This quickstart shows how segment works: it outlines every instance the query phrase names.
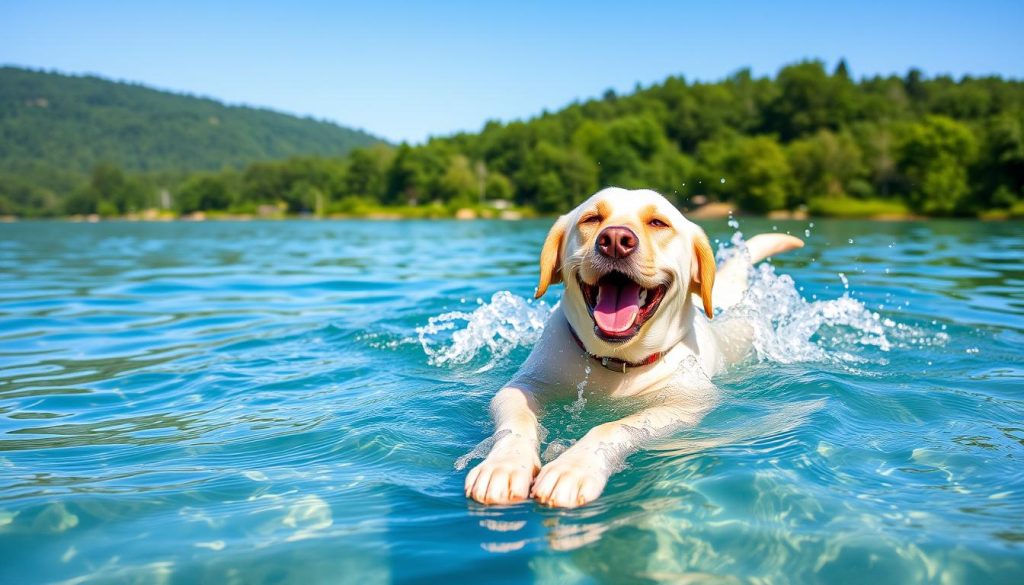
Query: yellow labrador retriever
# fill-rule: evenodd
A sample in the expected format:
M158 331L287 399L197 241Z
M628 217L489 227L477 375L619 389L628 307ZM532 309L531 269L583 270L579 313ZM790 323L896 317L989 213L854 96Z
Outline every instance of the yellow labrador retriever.
M684 425L696 425L714 402L698 399L680 382L680 372L698 370L706 380L750 353L753 329L740 318L711 321L714 307L725 308L738 302L747 288L745 260L729 261L716 271L715 258L705 233L655 191L610 188L600 191L554 223L541 251L538 299L554 283L565 282L563 301L553 312L538 343L515 377L492 398L491 409L495 424L494 442L486 458L466 476L465 495L483 504L509 504L532 497L548 506L575 507L595 500L623 458L649 440ZM596 426L554 460L541 467L538 453L540 441L538 423L541 402L574 390L585 379L586 389L612 397L651 397L650 405L624 418ZM746 243L751 263L804 245L800 239L780 234L763 234Z

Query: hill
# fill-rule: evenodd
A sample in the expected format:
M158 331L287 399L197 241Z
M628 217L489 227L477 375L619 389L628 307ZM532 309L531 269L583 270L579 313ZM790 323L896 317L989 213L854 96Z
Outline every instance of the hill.
M297 213L368 215L445 216L465 207L529 208L546 213L562 212L604 185L656 189L688 209L707 201L759 214L804 208L809 214L875 217L915 215L1008 217L1024 215L1024 81L994 77L928 77L913 69L905 74L854 78L842 60L830 72L821 61L805 61L784 67L773 77L755 77L745 69L717 82L691 82L679 75L621 96L612 91L524 121L488 122L480 131L435 138L421 145L357 147L344 156L303 156L175 176L124 172L112 165L99 166L63 196L41 188L28 173L0 185L0 214L37 215L81 214L122 215L156 207L169 213L218 212L249 214L268 209ZM210 130L212 113L195 118L158 120L162 133ZM50 161L78 157L77 149L95 150L89 142L64 134L71 144L58 155L38 150L36 157ZM159 150L135 153L124 167L146 169L169 156ZM57 146L58 138L26 134L19 137ZM266 147L232 159L266 158ZM20 108L50 108L29 103L33 94L22 95ZM95 136L101 144L132 139L128 137ZM69 132L65 125L53 125L53 132ZM5 148L15 148L5 129Z
M905 74L853 79L844 60L829 71L821 61L805 61L784 67L773 77L755 77L745 69L717 82L691 82L679 75L623 95L612 92L525 120L487 123L481 131L436 138L424 144L354 150L343 160L298 160L252 165L237 177L227 174L198 178L179 187L178 210L250 209L259 203L275 203L292 211L374 215L387 209L407 215L446 215L490 201L554 214L568 209L604 185L656 189L689 210L704 202L719 202L753 214L804 210L811 215L886 217L914 216L1024 216L1024 82L996 77L928 77L913 68Z
M91 76L75 76L3 66L0 70L0 175L13 175L36 184L60 190L91 172L98 163L107 163L135 172L215 170L297 155L343 156L353 148L381 142L370 134L323 121L256 108L226 105L215 100L155 90L141 85L113 81Z

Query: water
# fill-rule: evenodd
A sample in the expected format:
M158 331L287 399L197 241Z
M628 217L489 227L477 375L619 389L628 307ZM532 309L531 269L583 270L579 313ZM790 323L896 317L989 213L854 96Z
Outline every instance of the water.
M473 448L491 435L486 402L526 355L561 288L543 304L530 302L546 222L315 222L126 224L17 223L0 228L0 583L306 583L466 582L611 583L1019 583L1024 572L1024 265L1022 224L961 222L894 223L742 221L742 232L809 232L808 245L758 273L748 308L758 320L758 359L717 379L721 402L699 427L630 457L596 504L568 512L527 505L489 509L464 500L458 461L472 465ZM628 411L631 406L607 402L581 379L575 400L547 408L545 458L553 457L594 424ZM729 242L734 230L724 220L707 225L713 239Z

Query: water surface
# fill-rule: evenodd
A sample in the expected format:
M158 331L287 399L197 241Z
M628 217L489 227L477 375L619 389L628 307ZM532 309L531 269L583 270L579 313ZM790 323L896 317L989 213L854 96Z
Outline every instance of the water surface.
M776 229L807 237L807 248L774 261L753 290L764 305L759 358L716 380L724 400L701 425L630 459L596 504L567 512L526 505L489 509L464 500L457 460L490 434L486 402L522 361L560 289L543 304L529 302L547 222L290 222L130 224L20 223L0 226L0 583L290 583L485 582L592 583L661 582L782 583L1019 583L1024 571L1024 230L1019 223L935 222L908 223L746 221L739 228L749 234ZM586 393L584 402L551 405L544 420L551 454L622 408ZM705 225L714 239L728 241L735 231L722 221Z

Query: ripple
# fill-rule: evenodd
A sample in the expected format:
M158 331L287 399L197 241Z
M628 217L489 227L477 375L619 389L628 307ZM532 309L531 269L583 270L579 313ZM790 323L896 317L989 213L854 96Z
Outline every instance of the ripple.
M23 222L2 227L0 264L0 571L9 582L334 582L357 574L361 582L471 581L486 573L517 582L1013 582L1024 570L1020 549L1024 508L1024 369L1021 365L1024 240L1017 224L802 222L743 221L743 232L812 230L806 248L758 272L760 298L750 308L765 317L760 358L716 380L723 398L702 424L629 457L600 500L582 509L561 512L529 505L489 508L466 502L454 462L491 433L486 403L529 351L551 306L526 301L535 283L536 252L549 226L541 222L280 222L165 224ZM545 418L551 452L626 408L591 397L573 414L556 405ZM705 227L722 243L734 234L723 222ZM450 245L439 255L432 242L443 236Z

